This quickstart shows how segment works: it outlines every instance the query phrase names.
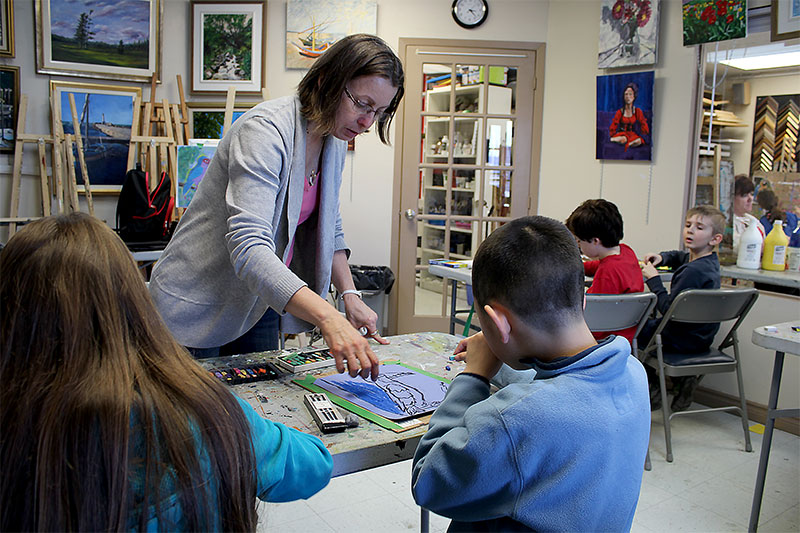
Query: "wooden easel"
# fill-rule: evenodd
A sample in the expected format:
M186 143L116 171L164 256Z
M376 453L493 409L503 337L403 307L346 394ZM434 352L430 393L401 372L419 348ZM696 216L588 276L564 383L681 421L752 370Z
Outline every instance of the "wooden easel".
M88 171L85 160L82 138L79 127L74 127L74 139L77 149L79 163L84 184L85 196L86 196L88 211L90 215L94 216L94 210L93 199ZM76 109L74 94L70 92L68 95L71 111L72 121L73 125L81 124ZM66 148L69 155L68 159L72 157L72 148L71 141ZM74 181L74 163L69 167L71 179Z
M42 216L50 216L51 210L49 188L46 166L46 142L54 147L52 135L25 133L25 126L28 98L27 94L21 94L20 99L12 175L12 185L10 211L10 217L0 219L0 223L9 225L9 238L15 234L18 223L26 223L41 217L37 216L19 217L19 208L23 149L25 143L36 143L38 148L39 173L41 186Z

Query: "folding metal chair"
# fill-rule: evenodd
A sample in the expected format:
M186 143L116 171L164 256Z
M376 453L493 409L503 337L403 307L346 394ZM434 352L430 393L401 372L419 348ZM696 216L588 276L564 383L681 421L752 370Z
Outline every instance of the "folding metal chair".
M642 351L642 360L657 370L661 389L667 456L668 463L673 461L670 422L674 416L720 411L736 411L741 418L746 444L746 452L752 451L748 427L747 407L742 380L737 332L738 328L758 297L756 289L691 289L678 294L659 324L647 346ZM690 410L672 413L667 398L665 376L678 377L711 374L735 371L737 377L740 405ZM736 320L717 349L711 348L706 352L689 354L671 351L663 347L661 333L669 321L692 323L718 323ZM733 355L721 351L733 346Z
M609 295L587 294L584 312L584 318L591 332L600 332L617 331L636 327L632 345L632 355L638 357L638 346L636 338L655 306L657 298L654 293L631 293L620 295ZM648 471L652 469L648 448L644 468Z

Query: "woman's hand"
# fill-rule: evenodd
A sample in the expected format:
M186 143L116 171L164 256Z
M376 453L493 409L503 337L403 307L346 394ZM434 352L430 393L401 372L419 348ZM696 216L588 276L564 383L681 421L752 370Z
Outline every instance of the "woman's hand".
M350 322L335 309L330 308L335 312L317 324L330 351L336 362L336 367L339 372L344 372L344 361L347 361L347 369L350 376L354 377L360 374L362 378L371 377L373 381L377 379L379 371L379 362L376 355L372 351L367 340L352 326Z
M342 297L345 307L346 316L349 322L358 330L365 331L364 336L368 338L372 338L380 344L389 344L389 341L383 338L379 333L379 329L377 325L378 315L355 294L347 294Z
M328 347L336 362L336 368L340 373L345 371L344 364L346 360L349 374L354 377L359 374L365 378L371 375L373 380L377 379L379 371L379 363L377 357L372 351L366 338L362 337L346 318L335 308L307 287L303 287L294 294L286 306L285 310L294 316L318 326Z

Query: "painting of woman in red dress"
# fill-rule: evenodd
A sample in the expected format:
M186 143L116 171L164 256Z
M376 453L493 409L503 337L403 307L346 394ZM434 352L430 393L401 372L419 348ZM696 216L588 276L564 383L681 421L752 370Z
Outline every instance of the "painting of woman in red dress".
M640 146L646 142L641 135L650 135L649 127L646 119L640 108L634 106L634 102L638 93L638 86L632 82L626 85L623 94L623 107L616 112L609 128L610 140L612 142L624 145L626 150L630 147L635 147Z
M597 159L614 160L635 160L650 161L652 156L653 106L653 93L654 71L616 75L599 76L597 80ZM620 96L622 96L622 105L620 108Z

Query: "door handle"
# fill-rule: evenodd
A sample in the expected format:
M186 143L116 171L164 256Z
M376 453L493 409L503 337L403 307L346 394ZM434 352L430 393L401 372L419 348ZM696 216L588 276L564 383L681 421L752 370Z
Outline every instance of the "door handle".
M417 214L415 210L411 209L407 209L404 213L405 218L408 220L414 220Z

